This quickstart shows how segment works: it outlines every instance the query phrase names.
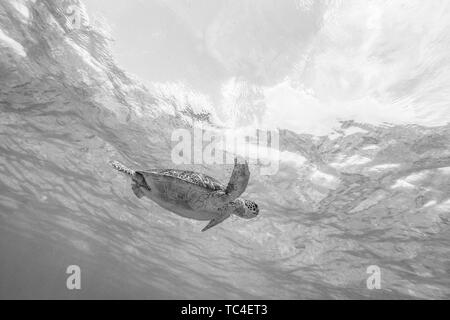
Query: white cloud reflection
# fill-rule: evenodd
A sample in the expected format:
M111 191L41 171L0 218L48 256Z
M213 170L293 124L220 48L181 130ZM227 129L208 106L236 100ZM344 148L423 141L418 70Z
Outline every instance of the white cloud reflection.
M326 134L341 120L353 119L357 121L372 123L415 123L425 125L442 125L450 120L450 106L448 102L450 79L448 52L450 45L450 3L446 1L397 0L393 1L254 1L128 1L126 7L110 0L86 0L89 9L102 12L113 25L113 36L116 40L116 51L119 61L127 71L135 73L147 82L183 82L209 98L225 121L233 120L236 125L248 125L250 120L255 125L284 128L317 134Z

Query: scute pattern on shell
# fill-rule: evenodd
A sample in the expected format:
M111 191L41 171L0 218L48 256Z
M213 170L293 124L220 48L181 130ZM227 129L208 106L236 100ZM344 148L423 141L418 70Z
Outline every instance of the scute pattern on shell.
M162 170L158 172L158 174L168 176L174 177L185 181L211 190L211 191L224 190L225 187L219 182L213 178L205 175L204 174L191 171L187 171L171 169L165 169L167 170Z

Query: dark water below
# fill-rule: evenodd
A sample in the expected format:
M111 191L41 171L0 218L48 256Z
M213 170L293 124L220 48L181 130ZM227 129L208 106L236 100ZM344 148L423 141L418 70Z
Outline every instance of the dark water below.
M234 218L204 233L199 232L205 223L185 219L164 210L149 200L136 199L125 176L117 174L108 164L109 159L119 159L137 167L173 167L168 159L170 143L163 143L163 137L169 130L167 123L165 130L151 122L121 128L114 118L104 117L101 127L93 127L76 118L56 116L48 112L8 111L2 112L0 180L1 196L1 296L19 298L77 298L283 298L448 298L449 247L448 202L448 167L443 167L448 160L437 153L422 168L397 170L386 175L369 178L356 174L347 176L339 171L325 174L319 170L332 172L329 164L306 163L302 168L294 162L281 161L279 172L273 176L259 176L255 170L245 196L259 203L262 212L257 219L247 221ZM74 264L80 266L82 274L82 291L70 291L65 288L66 267ZM369 265L378 265L382 271L382 290L366 289L367 269ZM231 172L231 167L211 166L191 166L225 181ZM410 184L392 188L395 182L406 177ZM358 169L369 173L373 165ZM116 129L112 135L109 128L114 125Z

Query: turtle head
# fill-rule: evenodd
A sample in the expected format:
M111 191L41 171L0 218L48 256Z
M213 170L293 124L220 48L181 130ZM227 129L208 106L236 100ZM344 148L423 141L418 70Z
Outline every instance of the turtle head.
M232 213L242 218L246 219L250 219L254 218L259 214L259 210L258 206L254 201L241 199L242 198L239 198L234 201L233 202L233 211Z

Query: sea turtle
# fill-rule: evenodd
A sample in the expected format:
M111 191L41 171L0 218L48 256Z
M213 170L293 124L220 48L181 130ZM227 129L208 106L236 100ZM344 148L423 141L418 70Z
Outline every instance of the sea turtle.
M139 198L146 196L162 207L184 217L199 220L211 220L201 231L205 231L223 221L234 214L242 218L249 219L256 217L259 213L259 209L256 203L238 197L246 190L250 174L247 162L239 165L235 157L234 168L229 182L226 187L212 177L197 172L172 169L132 170L115 160L109 163L117 170L126 174L132 178L131 188L135 195Z

